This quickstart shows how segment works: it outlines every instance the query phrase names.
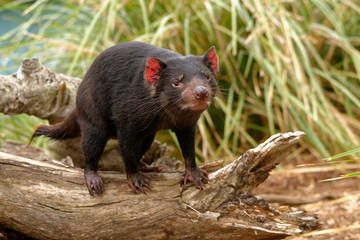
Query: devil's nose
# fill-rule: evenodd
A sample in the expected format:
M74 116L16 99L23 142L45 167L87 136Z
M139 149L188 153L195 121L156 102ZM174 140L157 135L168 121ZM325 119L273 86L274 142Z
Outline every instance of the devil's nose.
M209 97L209 93L207 89L203 86L197 86L195 89L195 98L199 100L205 100Z

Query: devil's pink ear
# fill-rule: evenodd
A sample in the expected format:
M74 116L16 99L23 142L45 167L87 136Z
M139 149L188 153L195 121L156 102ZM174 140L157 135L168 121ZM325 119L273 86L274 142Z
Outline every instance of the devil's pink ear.
M218 70L218 62L219 60L214 46L211 46L208 51L203 55L203 59L206 64L210 67L213 72L217 72Z
M145 77L148 83L149 83L154 86L156 86L158 83L159 78L160 80L160 75L161 71L165 68L166 65L163 62L156 58L148 58L146 61Z

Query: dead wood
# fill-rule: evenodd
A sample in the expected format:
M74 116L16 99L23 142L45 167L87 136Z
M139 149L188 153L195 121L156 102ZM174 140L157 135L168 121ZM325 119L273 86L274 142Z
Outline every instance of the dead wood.
M257 197L260 197L271 203L273 202L275 203L287 205L296 206L318 202L331 199L334 199L338 196L331 195L311 196L301 196L303 197L295 196L291 196L283 194L262 194Z
M187 239L279 239L285 236L294 235L316 228L318 222L316 218L296 209L286 208L277 209L270 207L265 200L258 199L251 195L251 190L266 179L269 173L298 142L305 133L299 132L274 135L256 148L250 150L230 164L209 175L210 181L204 190L195 189L192 185L182 186L183 172L149 173L145 175L151 179L153 189L150 193L134 195L127 186L126 176L118 172L100 172L105 182L106 190L102 196L91 197L86 189L82 170L44 161L39 161L0 152L0 225L7 228L37 239Z
M20 67L17 72L9 76L0 75L0 92L1 96L0 101L0 112L11 115L24 113L36 116L40 118L49 120L50 123L58 122L68 115L73 108L75 103L75 97L77 89L82 79L67 76L59 73L57 73L41 64L37 58L33 59L24 59Z

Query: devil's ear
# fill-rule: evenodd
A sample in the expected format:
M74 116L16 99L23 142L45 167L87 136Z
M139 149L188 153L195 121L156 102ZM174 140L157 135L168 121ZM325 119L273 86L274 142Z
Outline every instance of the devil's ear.
M218 62L219 60L214 46L211 46L208 51L202 56L202 58L205 64L215 73L218 71Z
M156 87L160 78L161 71L165 68L166 65L163 62L156 58L148 58L146 61L145 78L147 82Z
M150 92L150 93L153 97L155 95L156 87L160 78L161 72L166 66L167 65L160 60L156 58L149 58L146 60L145 67L145 72L144 76L145 80L144 81L146 86Z

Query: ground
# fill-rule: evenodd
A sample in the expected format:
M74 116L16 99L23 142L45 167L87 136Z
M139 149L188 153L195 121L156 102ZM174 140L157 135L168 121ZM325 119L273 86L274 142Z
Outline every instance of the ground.
M322 160L304 156L301 162L288 162L280 165L280 167L272 172L270 177L263 183L255 189L254 194L261 196L270 201L272 205L284 205L288 204L295 205L317 215L321 223L320 229L301 236L286 238L289 239L306 239L327 240L360 239L360 201L357 196L360 196L360 183L358 178L349 178L330 181L323 181L329 179L336 178L350 172L359 172L360 168L359 164L343 164L331 165Z
M338 177L349 172L360 172L360 168L359 164L341 164L331 165L322 160L312 158L314 157L304 155L295 161L290 161L280 164L278 168L272 171L271 176L254 190L254 195L267 199L274 206L284 206L288 205L302 208L309 212L317 215L322 225L319 229L301 236L289 237L286 239L313 239L320 240L324 239L328 240L337 239L360 239L360 201L357 196L360 196L360 186L358 178L349 178L331 181L322 181L324 180ZM24 148L23 144L6 141L2 141L0 151L29 158L37 159L41 158L42 151L33 147Z

